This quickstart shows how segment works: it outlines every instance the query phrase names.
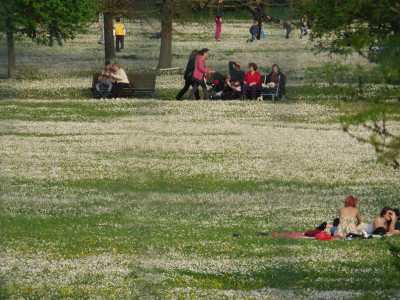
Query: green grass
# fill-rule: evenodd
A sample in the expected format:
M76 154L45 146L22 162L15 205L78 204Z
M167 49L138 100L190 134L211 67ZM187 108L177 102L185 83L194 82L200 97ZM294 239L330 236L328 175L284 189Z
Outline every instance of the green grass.
M306 40L285 40L280 25L266 25L269 35L268 39L250 47L243 47L251 16L247 10L237 12L226 10L222 42L214 47L213 32L206 25L215 26L207 11L198 17L203 20L202 35L195 26L179 27L174 36L174 65L182 69L157 73L158 83L155 100L146 95L133 99L101 101L91 99L83 80L91 81L92 73L102 66L104 54L97 42L99 33L95 24L90 27L90 33L67 42L64 47L42 48L26 40L17 41L17 84L2 78L0 111L0 298L9 299L125 299L291 299L295 298L330 299L367 299L400 298L400 273L398 258L399 236L368 240L343 240L321 241L257 235L261 232L304 232L317 226L323 221L332 222L347 195L357 196L363 221L370 222L385 205L400 206L398 174L389 167L378 164L372 148L356 142L342 132L339 120L346 113L355 113L370 106L358 97L358 62L368 70L374 67L354 55L347 61L312 54ZM233 101L156 101L174 99L178 92L190 50L201 47L211 48L210 67L225 74L228 60L238 60L245 64L255 59L262 73L268 72L272 63L279 63L288 77L287 98L279 102ZM127 51L117 57L128 72L154 73L159 51L159 41L148 40L158 27L128 23ZM399 129L398 86L384 86L372 75L364 78L364 96L392 99L392 113L388 118L391 132ZM286 14L272 8L272 17ZM5 58L4 46L0 53Z

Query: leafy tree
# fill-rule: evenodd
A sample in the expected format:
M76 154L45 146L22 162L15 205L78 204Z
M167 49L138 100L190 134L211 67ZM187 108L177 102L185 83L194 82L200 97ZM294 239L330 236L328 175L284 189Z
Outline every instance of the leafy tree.
M306 15L312 25L312 30L310 34L311 40L316 41L318 50L331 53L348 54L355 51L364 56L371 53L374 46L379 46L396 33L400 32L400 12L399 1L395 0L365 0L361 1L335 0L303 0L297 7L298 16Z
M57 38L65 39L73 39L78 32L84 32L88 21L92 20L97 4L96 0L15 0L11 1L7 0L1 0L0 5L0 31L5 32L7 37L8 59L8 78L15 78L15 57L14 40L16 36L27 36L37 43L44 44L48 43L48 36L51 31L55 34Z
M312 26L312 30L310 34L311 39L315 43L315 50L327 52L331 54L341 54L345 55L355 52L379 64L376 70L381 79L381 83L400 83L400 2L396 0L367 0L359 1L337 0L303 0L297 7L298 16L306 15ZM377 153L379 162L392 165L395 169L400 169L400 137L390 126L388 122L390 116L400 115L399 104L394 104L382 93L379 97L361 98L370 101L366 108L353 115L349 115L342 118L343 130L358 141L371 144ZM361 126L370 131L369 138L358 131ZM362 90L360 76L360 92Z

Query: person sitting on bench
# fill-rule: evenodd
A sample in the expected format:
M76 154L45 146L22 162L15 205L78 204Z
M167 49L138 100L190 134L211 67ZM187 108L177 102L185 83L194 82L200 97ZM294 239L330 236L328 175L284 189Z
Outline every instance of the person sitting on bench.
M249 70L245 75L243 82L242 91L242 96L243 100L247 99L247 92L250 88L251 92L251 98L252 100L256 100L258 88L261 82L261 76L259 72L257 72L258 67L257 64L253 63L249 63Z
M240 87L242 84L245 76L245 72L241 70L242 66L240 62L230 61L228 67L229 65L229 73L231 77L231 81L230 79L231 84L235 87Z
M272 70L265 78L264 84L262 85L263 89L263 93L262 94L270 95L274 95L275 98L280 99L285 96L286 92L285 88L286 82L286 77L280 70L279 66L275 63L272 67Z
M98 82L96 85L96 89L100 95L101 99L104 100L108 97L112 90L113 86L113 83L116 81L110 76L113 72L110 61L107 60L105 63L105 68L101 70L101 71L98 77ZM102 88L104 87L108 89L107 90L103 92Z
M120 98L122 94L122 90L125 88L129 88L130 86L128 78L124 70L121 68L119 63L115 62L113 65L113 69L115 73L111 73L111 76L116 82L113 87L113 98Z

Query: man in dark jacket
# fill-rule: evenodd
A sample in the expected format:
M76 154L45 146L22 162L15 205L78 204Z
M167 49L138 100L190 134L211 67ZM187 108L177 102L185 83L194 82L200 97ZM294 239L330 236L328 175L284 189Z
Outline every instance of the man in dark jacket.
M236 87L241 86L242 83L244 79L245 73L245 72L241 70L242 65L238 62L230 61L228 67L229 65L229 73L231 77L231 83Z

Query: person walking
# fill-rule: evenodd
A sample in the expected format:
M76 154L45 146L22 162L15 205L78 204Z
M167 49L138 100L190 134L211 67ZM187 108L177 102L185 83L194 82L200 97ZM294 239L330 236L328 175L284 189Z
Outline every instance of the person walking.
M118 16L116 19L117 24L114 26L114 30L113 33L116 38L116 52L124 51L124 38L126 34L125 26L120 22L120 18Z
M211 73L215 72L211 70L207 68L206 64L206 60L209 55L209 51L207 48L203 48L200 52L196 59L195 68L193 75L194 79L194 83L193 88L190 93L188 100L192 99L194 94L198 89L199 86L201 86L204 94L204 99L207 100L209 99L207 88L204 81L206 72L207 73Z
M104 35L104 17L103 13L99 13L98 17L98 21L99 27L101 31L101 35L99 40L98 43L99 44L103 44L103 45L105 44Z
M219 38L222 31L222 27L223 9L223 0L218 0L217 7L217 11L215 19L216 25L216 36L215 36L217 43L219 40Z
M305 16L301 19L300 24L300 29L301 31L300 36L299 38L301 39L308 34L308 21L306 16Z
M179 101L188 90L190 86L194 87L194 83L193 74L195 69L196 57L201 53L197 50L193 50L189 58L186 68L184 76L185 84L183 88L178 94L175 99ZM197 89L195 93L196 100L200 100L200 97L198 89Z

